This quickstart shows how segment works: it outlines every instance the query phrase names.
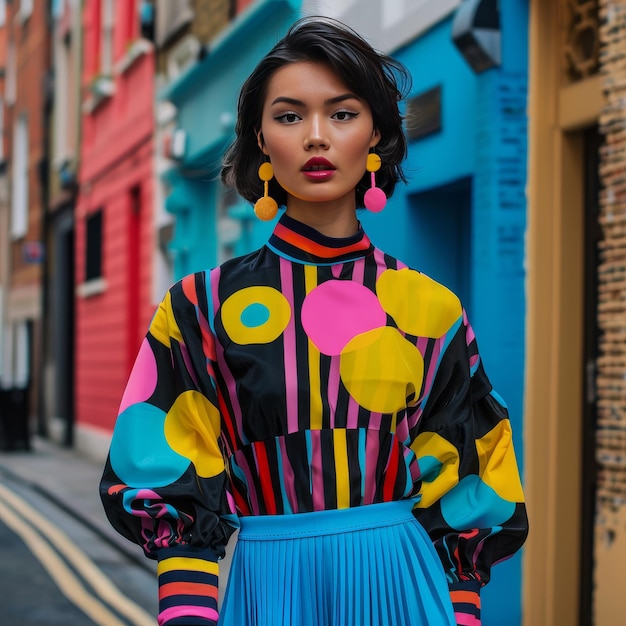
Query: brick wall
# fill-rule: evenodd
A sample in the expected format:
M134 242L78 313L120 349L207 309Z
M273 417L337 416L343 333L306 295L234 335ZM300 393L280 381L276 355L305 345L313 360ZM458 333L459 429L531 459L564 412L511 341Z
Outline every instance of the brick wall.
M7 17L7 26L11 29L16 51L17 96L16 101L5 121L8 130L12 133L14 122L23 114L28 122L28 230L25 238L11 243L11 287L18 288L34 285L38 286L41 278L40 266L28 264L23 260L22 247L23 240L38 240L42 238L41 226L42 200L39 167L44 155L44 88L48 62L49 39L45 3L34 3L33 13L23 24L20 19Z

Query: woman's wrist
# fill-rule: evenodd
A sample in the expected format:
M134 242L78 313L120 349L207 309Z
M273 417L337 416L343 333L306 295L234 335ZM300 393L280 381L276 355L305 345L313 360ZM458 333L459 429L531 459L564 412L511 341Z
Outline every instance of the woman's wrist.
M481 622L481 610L480 591L481 585L480 581L470 580L453 583L449 586L451 599L455 618L457 626L480 626Z
M159 626L215 626L219 618L217 607L218 597L219 566L216 560L212 560L212 551L203 552L185 546L164 550L158 552L159 613L158 620Z

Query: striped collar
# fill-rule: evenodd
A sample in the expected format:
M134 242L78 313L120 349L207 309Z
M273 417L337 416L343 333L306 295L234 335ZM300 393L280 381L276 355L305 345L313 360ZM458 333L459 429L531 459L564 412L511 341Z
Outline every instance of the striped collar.
M360 227L358 232L351 236L343 238L334 238L326 236L314 229L283 214L276 226L267 244L269 248L279 255L295 262L318 265L329 265L351 261L365 257L373 251L374 247L367 235Z

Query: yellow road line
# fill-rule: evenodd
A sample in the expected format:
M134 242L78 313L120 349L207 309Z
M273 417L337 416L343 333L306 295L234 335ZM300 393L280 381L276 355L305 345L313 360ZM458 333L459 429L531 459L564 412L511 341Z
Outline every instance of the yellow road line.
M138 605L127 598L111 582L91 560L87 555L73 545L65 533L40 514L24 500L0 484L0 506L0 515L4 520L24 541L48 571L63 593L96 622L105 626L124 626L117 618L88 593L73 573L43 539L31 527L24 524L24 518L55 546L58 550L76 569L102 599L137 626L154 626L155 618L151 616ZM106 614L106 618L103 622L99 617ZM9 507L20 515L15 515Z
M17 515L0 498L0 517L8 527L18 534L34 555L48 572L61 591L72 603L83 611L88 617L101 626L125 626L122 622L100 602L87 592L80 582L59 556L33 528L24 524L24 520Z

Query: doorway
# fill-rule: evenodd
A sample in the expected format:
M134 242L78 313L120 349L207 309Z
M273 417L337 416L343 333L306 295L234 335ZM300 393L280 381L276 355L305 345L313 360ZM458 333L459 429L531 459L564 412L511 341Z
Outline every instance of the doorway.
M411 245L407 246L408 254L406 260L408 264L449 288L460 298L466 310L471 311L471 214L472 178L466 177L438 187L408 196L410 204L408 231L411 235Z
M596 126L584 131L584 291L584 317L582 406L581 509L580 626L593 626L594 544L594 534L596 515L596 489L598 469L596 461L596 424L597 420L596 391L596 368L599 334L597 319L598 309L598 268L599 262L598 245L602 235L599 220L599 151L603 139Z
M53 321L51 341L51 358L53 363L55 384L54 405L52 409L52 416L60 420L62 429L61 436L63 445L71 447L74 440L74 348L75 326L75 300L74 295L75 273L74 250L75 241L73 213L73 206L70 205L60 213L54 224L54 260L55 274L50 281L51 290L49 295L53 312Z

